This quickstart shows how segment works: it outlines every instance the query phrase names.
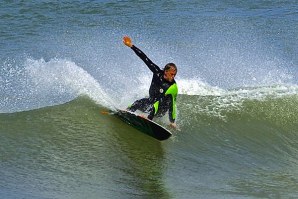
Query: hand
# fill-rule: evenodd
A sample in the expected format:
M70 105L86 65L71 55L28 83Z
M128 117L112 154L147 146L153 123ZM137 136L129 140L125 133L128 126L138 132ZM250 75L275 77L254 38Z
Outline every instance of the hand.
M169 126L177 131L181 131L181 129L179 127L179 125L178 127L176 123L170 123Z
M177 127L176 123L170 123L169 126L176 129Z
M130 37L126 36L123 37L123 42L126 46L131 47L133 46L132 42Z

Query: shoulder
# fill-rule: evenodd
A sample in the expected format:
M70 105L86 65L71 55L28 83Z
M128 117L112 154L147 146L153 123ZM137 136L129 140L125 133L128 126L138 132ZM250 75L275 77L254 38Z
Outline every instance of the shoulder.
M169 84L172 86L177 87L177 84L175 80L174 80Z
M174 96L177 96L178 92L178 88L176 83L174 82L172 82L171 86L167 89L166 94L170 94Z
M161 79L163 79L163 71L161 70L157 70L156 73L153 74L157 76Z

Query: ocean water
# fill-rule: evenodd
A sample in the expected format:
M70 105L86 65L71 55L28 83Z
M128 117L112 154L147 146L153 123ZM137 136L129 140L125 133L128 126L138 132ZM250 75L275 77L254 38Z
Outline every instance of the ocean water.
M298 198L298 80L297 76L298 52L298 1L290 1L167 1L7 1L0 1L0 198L196 198ZM166 141L160 142L134 129L112 115L101 114L103 111L124 108L135 100L147 95L152 74L132 50L122 44L123 35L130 35L134 44L144 51L155 63L162 67L169 62L174 62L178 67L177 81L179 92L177 103L178 113L177 123L181 131L172 130L174 135ZM165 126L169 123L166 117L155 120Z

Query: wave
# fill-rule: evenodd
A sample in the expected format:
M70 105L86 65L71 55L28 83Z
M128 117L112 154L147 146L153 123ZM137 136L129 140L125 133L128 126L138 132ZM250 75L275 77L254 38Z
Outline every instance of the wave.
M5 63L1 70L1 82L4 86L1 98L0 107L0 112L11 112L28 110L65 103L71 101L79 96L87 96L97 104L110 109L125 107L137 99L148 95L148 89L151 80L150 76L141 74L135 78L128 77L124 74L118 74L113 77L111 76L107 84L104 80L93 76L93 75L71 60L57 58L46 61L43 59L36 60L31 58L26 58L24 62L20 65L13 63ZM257 87L244 87L231 90L227 90L212 86L205 82L199 79L183 79L181 78L177 80L179 88L178 109L181 115L185 109L191 113L186 117L196 117L201 114L210 117L219 118L223 120L228 119L231 115L246 114L261 111L268 117L275 117L277 112L284 121L289 122L294 121L296 112L295 106L298 89L298 85L285 84ZM274 109L274 111L269 111L266 109ZM271 112L273 116L269 116Z
M295 92L297 86L282 87L276 86L271 88L267 87L263 88L245 88L255 95L248 95L244 88L236 90L228 91L223 95L214 96L210 95L203 96L182 94L178 95L178 116L177 123L182 131L173 131L173 136L168 142L174 142L179 153L183 153L184 147L187 152L189 159L194 155L200 154L206 158L211 166L222 164L221 160L224 159L226 165L219 169L227 170L231 164L233 168L242 168L247 166L251 167L253 162L269 168L273 163L276 167L285 168L291 170L298 165L296 155L298 151L297 144L298 135L297 131L298 127L298 110L297 106L298 100L298 96ZM106 111L108 108L95 102L89 95L82 95L72 100L63 104L23 112L13 113L4 113L0 114L1 121L5 123L2 130L7 131L12 127L6 123L13 123L18 120L16 129L23 124L28 124L28 121L39 128L45 124L67 134L73 134L73 132L97 131L104 132L103 139L114 144L119 141L119 135L122 139L136 139L136 142L144 142L143 134L139 134L133 130L129 125L125 125L122 121L111 115L101 114L102 111ZM163 119L155 120L165 126L167 126ZM118 135L118 126L124 133ZM128 138L125 136L132 136Z
M270 88L266 88L250 89L251 95L244 91L244 89L229 91L222 95L196 95L178 94L177 103L178 116L177 121L182 128L196 128L202 125L211 125L220 123L227 126L231 123L238 121L251 123L256 122L262 122L269 123L275 126L282 127L297 127L298 115L298 109L297 105L298 101L298 95L293 91L298 89L295 86L292 91L282 92L280 87ZM68 102L60 103L56 105L45 106L51 108L57 108L65 106L81 106L85 104L91 104L90 106L98 107L101 110L113 110L114 108L121 108L119 104L112 107L110 101L107 104L103 103L106 98L102 99L100 95L95 95L95 98L83 89L84 92L79 93L78 96ZM167 121L167 114L158 121L166 125ZM31 110L24 110L19 112L28 111L34 111L35 109ZM43 109L43 107L41 107L36 110ZM266 90L270 90L270 92L265 92ZM111 99L112 102L115 99Z
M296 142L297 138L298 120L298 95L288 95L281 97L273 97L268 96L262 100L250 99L243 99L236 101L234 96L208 96L186 95L178 95L179 99L177 105L179 110L177 123L182 131L174 131L172 141L176 142L187 143L189 147L193 147L189 153L196 153L200 150L212 152L214 146L223 148L226 153L235 153L239 154L258 149L267 151L260 151L255 153L263 157L274 156L275 152L279 158L288 158L296 164L294 159L298 150ZM64 104L18 113L0 113L1 121L12 120L26 123L28 119L34 120L34 124L41 123L46 123L51 126L55 126L59 123L59 128L75 131L85 129L95 129L99 128L105 132L114 132L114 126L122 125L122 121L112 116L101 114L107 108L96 103L89 96L85 95ZM124 131L130 132L132 127L124 125ZM156 120L165 126L167 125L158 119ZM250 161L249 156L245 160ZM237 91L230 91L234 93Z
M63 147L69 145L74 149L67 158L74 162L76 157L80 158L84 155L94 152L94 156L104 158L101 162L109 162L109 168L114 168L113 160L109 159L112 155L107 152L115 151L118 157L119 151L124 151L130 161L133 153L140 154L139 159L153 150L152 157L156 158L159 151L165 150L169 158L173 157L171 165L179 158L179 168L186 163L190 166L186 168L185 173L199 169L205 171L200 175L213 175L210 170L216 174L221 173L220 178L227 176L235 178L230 184L234 187L238 187L237 182L245 184L245 178L255 179L261 177L263 181L257 182L270 186L273 181L280 181L295 190L296 181L297 155L298 150L296 141L298 137L295 118L291 119L292 125L285 126L281 125L283 118L289 114L282 110L286 108L291 111L289 115L296 117L298 111L294 107L297 103L298 97L295 95L278 98L271 98L260 101L246 99L238 109L228 105L220 107L225 118L219 117L215 114L209 114L209 109L198 108L208 104L213 108L217 107L216 101L224 96L179 95L179 124L181 128L180 132L174 131L172 138L161 144L125 124L120 120L112 115L106 115L99 113L107 107L100 106L87 96L81 96L67 103L39 109L15 113L4 113L0 114L1 131L3 135L12 139L4 143L15 144L16 148L23 143L39 152L40 148L36 149L33 147L40 146L44 149L43 155L48 153L51 157L55 149L65 160L65 150L69 152L71 148ZM280 171L275 175L270 175L274 169ZM48 160L52 163L52 158L45 160L48 166ZM276 107L272 111L268 107ZM121 163L117 169L122 169ZM66 168L70 168L68 163ZM146 148L143 143L146 143Z
M224 91L219 95L216 96L212 95L198 96L200 95L182 95L178 97L182 99L178 103L181 114L186 114L186 119L182 116L181 118L183 123L190 119L195 125L195 120L200 121L208 119L208 121L217 121L230 122L235 120L250 121L267 121L280 126L295 125L298 118L298 109L296 105L298 102L298 87L295 85L278 85L267 87L243 88L233 90Z

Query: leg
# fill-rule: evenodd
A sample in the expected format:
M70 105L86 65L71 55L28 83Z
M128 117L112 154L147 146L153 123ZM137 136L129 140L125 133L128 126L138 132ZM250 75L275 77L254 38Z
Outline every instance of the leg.
M151 109L149 114L147 118L150 120L152 120L154 116L155 112L155 109L153 105L152 108L153 109Z
M129 111L135 112L136 110L140 110L144 112L147 112L147 110L150 106L151 105L150 103L150 99L148 98L144 98L136 101L129 107L128 108Z
M154 116L158 117L162 117L168 110L169 108L164 106L164 104L163 104L158 101L156 101L150 108L150 113L149 111L148 119L152 120Z

